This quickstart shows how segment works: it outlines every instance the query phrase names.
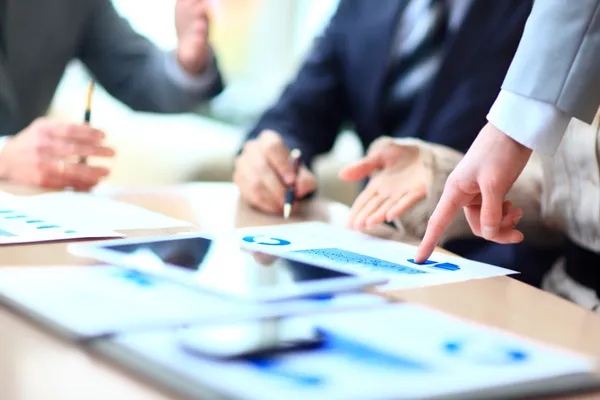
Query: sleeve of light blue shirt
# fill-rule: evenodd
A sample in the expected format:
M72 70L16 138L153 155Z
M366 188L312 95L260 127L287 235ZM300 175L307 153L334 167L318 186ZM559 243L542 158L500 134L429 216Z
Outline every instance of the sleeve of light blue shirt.
M553 155L558 149L571 118L570 115L560 110L552 104L533 99L502 89L486 118L490 123L516 141L533 150L548 155Z
M183 69L177 60L175 52L165 52L165 70L168 77L171 81L183 90L200 92L207 91L208 89L217 78L217 74L216 65L214 61L214 54L211 48L208 59L206 63L207 67L200 75L196 76L192 75Z
M2 136L4 137L0 137L0 152L1 152L10 138L9 136Z

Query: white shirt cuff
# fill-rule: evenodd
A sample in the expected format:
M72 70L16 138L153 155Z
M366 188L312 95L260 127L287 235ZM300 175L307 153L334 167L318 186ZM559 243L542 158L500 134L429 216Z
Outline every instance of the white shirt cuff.
M9 140L10 140L11 136L1 136L0 139L0 153L3 150Z
M172 82L180 88L185 90L202 92L207 90L217 78L217 72L214 61L214 54L211 49L206 64L206 68L200 75L196 76L189 73L183 69L177 60L175 52L171 52L165 53L165 68L167 75Z
M535 151L549 155L553 155L557 151L571 118L569 114L548 103L533 99L504 90L501 90L495 102L488 113L487 118L489 122L514 140Z

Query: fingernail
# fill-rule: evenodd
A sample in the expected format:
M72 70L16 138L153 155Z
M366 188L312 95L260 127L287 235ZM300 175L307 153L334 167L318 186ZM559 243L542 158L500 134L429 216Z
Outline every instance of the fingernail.
M484 232L489 233L496 233L498 229L497 227L487 226L483 226L482 229Z
M518 217L514 219L513 222L513 226L517 225L521 219L523 217Z

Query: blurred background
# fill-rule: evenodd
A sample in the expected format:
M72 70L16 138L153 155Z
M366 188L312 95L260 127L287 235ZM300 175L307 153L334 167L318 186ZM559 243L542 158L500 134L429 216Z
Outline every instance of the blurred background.
M92 124L105 131L111 143L117 148L118 157L112 161L113 173L109 179L110 183L134 185L168 184L194 180L227 181L231 178L234 157L247 131L264 110L272 104L288 81L293 78L316 37L321 33L338 4L339 0L211 0L214 14L209 34L227 85L224 92L207 105L190 114L169 116L134 112L114 100L100 87L95 91ZM174 18L175 0L112 0L118 11L138 31L164 49L173 49L176 45ZM337 180L337 172L341 166L358 158L363 151L352 132L345 132L340 137L333 152L317 162L315 169L326 195L346 203L351 202L356 192L354 185L343 184ZM84 68L74 61L65 74L53 103L51 114L62 119L79 121L82 115L89 76Z

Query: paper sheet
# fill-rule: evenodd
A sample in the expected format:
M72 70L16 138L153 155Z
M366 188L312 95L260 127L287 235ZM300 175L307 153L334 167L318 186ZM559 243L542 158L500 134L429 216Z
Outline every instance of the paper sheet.
M0 245L39 242L61 240L68 240L86 238L111 238L121 237L123 236L109 229L103 228L90 228L68 223L48 215L43 214L23 205L19 198L13 196L1 194L0 197Z
M453 395L463 399L464 393L485 390L491 398L503 398L519 384L531 383L529 390L548 389L547 384L541 385L534 382L550 378L558 385L557 377L575 374L586 376L594 368L590 360L468 323L423 307L405 304L383 306L373 309L312 317L313 323L325 333L325 346L320 349L241 361L227 361L205 358L189 354L179 346L172 331L125 335L115 340L120 344L140 355L150 369L153 362L199 383L199 388L208 387L235 398L258 399L419 399ZM475 398L487 398L481 394Z
M342 309L383 304L386 300L379 296L366 294L351 294L337 296L330 301L318 300L297 300L279 304L275 303L260 307L255 304L237 302L172 283L137 272L110 266L91 266L87 267L8 267L0 269L0 294L49 320L78 336L93 337L107 333L187 324L192 322L228 320L263 315L284 315L327 310L331 307Z
M18 200L20 204L38 214L70 226L84 228L89 231L98 230L112 230L156 229L192 226L189 222L176 219L146 209L138 206L114 200L107 197L84 193L70 192L58 192L32 196L19 196Z
M236 234L244 247L259 251L289 254L308 262L312 261L316 263L360 274L378 274L388 278L390 282L380 287L384 289L395 289L419 287L506 275L517 273L511 270L435 252L427 263L423 265L415 264L412 260L416 252L416 247L371 236L320 222L302 223L237 229Z

